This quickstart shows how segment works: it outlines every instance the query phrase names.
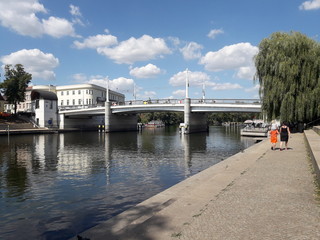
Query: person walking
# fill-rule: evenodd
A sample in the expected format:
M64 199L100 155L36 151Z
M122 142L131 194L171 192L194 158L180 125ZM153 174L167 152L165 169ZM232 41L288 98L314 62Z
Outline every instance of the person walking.
M288 148L288 140L290 136L291 132L290 134L290 129L285 122L283 122L280 128L280 151L284 150L284 148L282 148L282 144L286 145L285 146L286 151Z
M270 134L271 150L276 150L276 144L278 140L279 131L278 131L276 127L272 127L269 133Z

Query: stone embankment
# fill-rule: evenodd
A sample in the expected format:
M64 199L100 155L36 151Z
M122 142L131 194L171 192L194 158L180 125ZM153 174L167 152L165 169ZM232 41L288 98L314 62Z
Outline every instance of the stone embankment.
M313 172L319 171L319 157L320 135L316 133L318 127L313 130L308 130L303 133L294 133L289 140L289 149L282 151L270 149L271 145L267 139L209 168L162 192L113 218L90 229L78 235L73 239L143 240L164 240L173 239L196 240L271 239L301 239L316 240L320 239L320 210L319 189L316 184L316 176Z

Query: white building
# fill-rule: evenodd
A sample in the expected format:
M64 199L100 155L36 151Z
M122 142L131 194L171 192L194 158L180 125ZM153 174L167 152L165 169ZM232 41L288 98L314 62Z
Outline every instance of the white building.
M32 112L31 93L32 90L41 90L53 92L55 93L55 89L56 87L52 85L34 85L36 86L31 86L27 87L25 94L25 101L18 104L17 105L17 113L30 113ZM5 112L14 113L14 105L12 104L6 104L5 107Z
M69 109L76 108L85 108L92 107L100 105L104 105L106 98L106 88L97 85L91 84L77 84L73 85L60 86L46 85L40 85L30 86L26 89L25 100L17 105L17 113L32 113L31 98L31 90L42 90L56 93L58 100L58 108L60 109L65 108ZM109 90L109 101L121 104L125 102L125 95L111 90ZM5 104L5 112L14 113L14 106L11 104Z
M102 87L92 84L76 84L78 85L57 86L56 91L58 98L58 103L59 109L64 108L75 108L92 107L96 106L103 105L106 99L106 88ZM109 101L116 102L117 104L121 104L125 102L125 95L111 90L109 90Z
M30 96L31 96L32 108L32 112L34 112L34 119L38 127L58 127L59 124L58 117L57 95L55 93L43 90L32 90Z

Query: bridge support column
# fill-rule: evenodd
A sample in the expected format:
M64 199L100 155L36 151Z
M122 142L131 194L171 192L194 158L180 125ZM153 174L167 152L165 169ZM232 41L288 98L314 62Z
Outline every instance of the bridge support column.
M205 113L192 113L191 110L191 100L190 98L186 98L185 100L184 111L184 128L180 129L182 130L182 133L186 134L198 132L202 132L207 131L208 128L207 123L207 114Z
M65 114L59 114L59 129L64 129L65 127Z
M184 109L184 128L183 133L188 134L190 131L190 121L191 105L191 99L189 98L185 98Z
M105 131L106 133L110 132L131 131L137 131L137 119L138 119L136 114L113 114L111 110L111 104L110 102L106 102L105 113Z
M110 118L112 113L111 112L111 102L107 102L106 100L105 105L105 132L110 132Z

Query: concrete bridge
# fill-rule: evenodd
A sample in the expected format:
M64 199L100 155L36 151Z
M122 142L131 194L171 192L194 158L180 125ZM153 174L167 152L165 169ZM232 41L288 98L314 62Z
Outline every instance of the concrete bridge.
M114 105L110 102L106 102L104 106L99 106L88 108L81 108L77 106L61 109L59 110L60 118L60 128L73 127L79 127L79 124L86 126L94 124L94 126L101 125L105 125L105 132L122 131L130 131L137 130L137 113L158 112L184 112L184 133L189 133L202 131L206 131L207 127L206 118L207 120L207 113L229 112L248 113L257 113L261 112L261 105L260 100L256 99L194 99L186 98L184 99L161 99L142 101L128 101L119 105Z

